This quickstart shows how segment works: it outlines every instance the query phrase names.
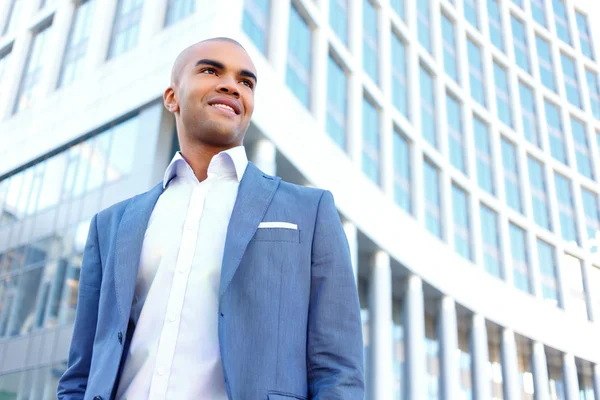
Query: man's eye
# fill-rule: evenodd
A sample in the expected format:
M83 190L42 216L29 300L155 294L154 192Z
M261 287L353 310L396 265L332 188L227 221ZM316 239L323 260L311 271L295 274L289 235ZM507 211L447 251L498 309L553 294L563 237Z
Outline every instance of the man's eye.
M215 69L211 67L207 68L206 68L201 71L201 73L205 73L214 74L216 73L216 69Z
M242 83L243 84L247 86L252 89L253 87L253 83L251 81L247 80L243 80Z

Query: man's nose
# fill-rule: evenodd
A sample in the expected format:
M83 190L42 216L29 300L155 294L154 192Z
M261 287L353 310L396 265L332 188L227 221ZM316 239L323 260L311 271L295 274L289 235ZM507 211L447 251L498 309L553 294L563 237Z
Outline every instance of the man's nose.
M218 87L217 88L218 91L224 93L228 93L235 96L239 96L239 91L237 86L237 82L233 77L225 76L224 76L219 83Z

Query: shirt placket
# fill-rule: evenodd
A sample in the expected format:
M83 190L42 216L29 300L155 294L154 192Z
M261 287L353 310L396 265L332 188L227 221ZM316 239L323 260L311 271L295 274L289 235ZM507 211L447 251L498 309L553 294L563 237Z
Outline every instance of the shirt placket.
M150 388L150 399L162 399L166 398L170 374L174 356L181 319L182 310L198 236L199 226L204 204L211 182L207 180L194 187L186 215L180 246L176 263L163 326L159 341L154 371Z

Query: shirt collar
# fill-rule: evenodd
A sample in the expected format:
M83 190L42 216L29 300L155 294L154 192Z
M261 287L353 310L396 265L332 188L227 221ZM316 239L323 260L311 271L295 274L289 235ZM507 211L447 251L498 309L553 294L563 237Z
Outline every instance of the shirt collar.
M207 173L209 177L214 176L231 174L235 176L240 183L248 163L244 146L237 146L214 155L210 162ZM179 151L174 156L165 172L163 180L163 189L165 189L173 178L177 176L186 177L196 179L192 169L183 157Z

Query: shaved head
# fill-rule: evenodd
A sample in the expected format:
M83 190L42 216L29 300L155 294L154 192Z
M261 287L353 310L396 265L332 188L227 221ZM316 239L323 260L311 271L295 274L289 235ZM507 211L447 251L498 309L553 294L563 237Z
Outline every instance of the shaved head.
M232 43L238 46L245 51L244 47L240 43L233 39L226 37L216 37L203 40L189 46L180 52L175 61L172 68L171 77L171 84L176 85L179 81L180 75L181 77L181 72L185 65L192 50L198 46L204 43L209 42L227 42Z

